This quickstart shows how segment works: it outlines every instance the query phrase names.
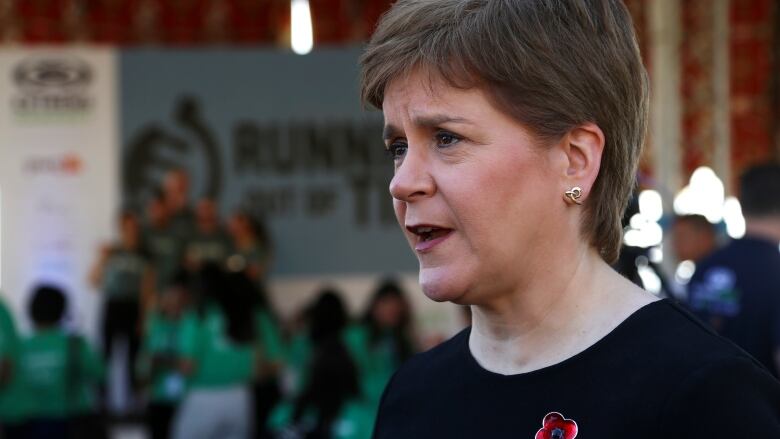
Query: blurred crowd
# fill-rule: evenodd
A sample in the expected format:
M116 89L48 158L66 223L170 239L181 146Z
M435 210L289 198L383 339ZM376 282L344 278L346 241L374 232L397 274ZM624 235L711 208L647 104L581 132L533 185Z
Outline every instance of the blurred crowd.
M379 282L360 319L350 318L339 291L324 287L310 304L288 321L280 320L266 294L266 281L272 253L270 241L262 223L239 209L223 224L214 200L201 199L192 208L188 202L189 184L187 173L176 169L167 175L161 188L151 196L142 214L126 209L118 216L118 240L101 248L89 278L102 296L101 355L85 338L63 328L68 296L58 285L39 285L32 293L27 312L35 330L29 335L19 335L9 310L0 302L0 438L106 437L114 420L109 397L118 380L110 379L109 366L124 358L125 377L136 422L143 422L152 438L369 438L381 392L398 365L415 351L409 304L399 284L391 278Z

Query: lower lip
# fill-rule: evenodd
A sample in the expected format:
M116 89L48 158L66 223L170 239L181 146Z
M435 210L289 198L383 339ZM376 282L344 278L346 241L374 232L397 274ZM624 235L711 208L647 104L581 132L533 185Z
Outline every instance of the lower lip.
M428 252L451 236L452 231L448 231L447 234L431 240L423 241L418 242L414 249L418 252L423 253Z

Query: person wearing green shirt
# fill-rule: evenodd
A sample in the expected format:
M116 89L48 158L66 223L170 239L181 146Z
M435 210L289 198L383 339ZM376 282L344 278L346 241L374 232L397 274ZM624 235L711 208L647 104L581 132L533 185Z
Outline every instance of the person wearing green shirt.
M286 356L286 349L276 316L264 290L251 276L245 269L229 274L233 288L242 291L242 295L254 298L254 315L256 342L258 348L257 365L259 370L252 387L254 412L253 416L255 427L255 438L267 438L270 434L265 427L269 415L271 411L281 398L280 375Z
M140 338L144 311L150 309L153 295L154 274L147 256L142 248L140 226L137 215L131 211L123 211L119 217L119 224L120 239L116 244L104 247L96 263L91 270L90 277L93 286L105 296L102 317L102 334L103 354L108 362L112 356L118 339L126 339L128 347L128 360L126 368L127 374L126 378L130 385L133 395L138 386L134 367L140 345Z
M0 297L0 437L8 438L21 437L22 417L18 405L14 402L19 395L19 379L14 379L18 371L18 349L19 343L18 334L10 311Z
M345 335L349 347L358 365L362 391L364 395L377 406L386 385L399 366L415 352L413 338L411 334L411 308L401 287L395 279L384 279L373 293L360 323L349 328Z
M182 264L182 248L185 240L178 234L171 221L170 214L166 208L165 201L162 193L158 191L152 197L146 205L146 222L142 230L142 246L148 256L154 272L154 298L158 299L173 282Z
M269 236L263 222L251 216L246 211L238 210L228 220L228 230L232 240L234 252L228 260L228 267L234 271L244 271L246 275L261 287L264 285L271 261L271 244Z
M0 297L0 390L10 380L12 369L12 362L15 356L18 337L14 323L13 318L2 297Z
M347 343L346 333L347 315L338 293L330 288L321 291L316 301L306 312L307 334L296 337L291 346L288 365L294 376L290 397L275 408L268 422L270 429L283 437L350 439L369 438L373 422L375 409L361 393L358 366Z
M88 345L82 337L66 333L59 325L66 306L65 294L56 286L44 285L36 288L30 303L30 313L35 329L32 335L21 340L18 355L18 372L15 377L21 390L15 401L26 419L25 436L31 438L63 437L78 431L86 431L87 427L83 424L95 410L95 394L98 384L105 374L101 359Z
M233 252L233 245L228 235L222 226L215 201L208 198L200 199L196 206L194 233L186 243L184 256L186 266L192 270L196 270L209 263L224 264Z
M236 286L235 275L228 275L216 264L207 264L198 272L193 290L197 298L196 309L183 318L179 339L182 361L180 367L187 377L188 391L174 421L172 437L184 439L213 438L248 438L252 430L251 399L251 384L259 369L258 359L260 355L259 338L256 333L254 297L244 289Z
M180 270L159 300L157 309L149 314L146 321L141 349L137 366L137 372L141 381L148 386L146 417L148 429L153 439L164 439L169 437L171 423L176 410L185 392L185 379L178 366L181 359L178 336L181 330L185 308L188 297L189 277L186 272Z
M188 173L182 168L176 168L171 170L165 175L162 186L162 196L166 212L169 218L170 225L175 235L179 238L180 242L186 242L190 240L194 231L195 225L195 216L190 204L190 178Z

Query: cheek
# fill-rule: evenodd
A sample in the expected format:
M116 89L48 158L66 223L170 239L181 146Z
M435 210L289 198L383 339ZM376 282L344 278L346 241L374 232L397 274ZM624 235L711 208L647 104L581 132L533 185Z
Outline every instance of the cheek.
M399 224L403 228L404 226L404 221L406 209L406 203L396 199L392 199L393 206L396 218Z

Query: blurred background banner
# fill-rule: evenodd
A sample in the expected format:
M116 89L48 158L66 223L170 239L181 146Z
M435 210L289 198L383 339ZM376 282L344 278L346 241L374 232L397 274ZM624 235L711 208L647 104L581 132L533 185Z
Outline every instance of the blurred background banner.
M382 120L380 112L365 113L358 96L358 61L360 47L318 50L305 57L275 50L128 50L121 53L123 200L141 207L169 169L184 168L191 176L193 202L204 196L217 200L223 217L239 207L264 219L275 242L273 272L280 275L363 274L416 269L416 263L394 219L388 188L393 162L386 154L381 140Z
M115 53L107 49L26 49L22 50L0 50L0 204L2 210L1 285L13 306L20 310L26 303L26 293L38 282L55 282L71 293L69 323L83 328L90 334L94 333L96 296L88 293L87 274L99 244L110 237L119 200L118 183L118 147Z

